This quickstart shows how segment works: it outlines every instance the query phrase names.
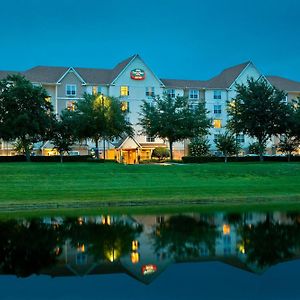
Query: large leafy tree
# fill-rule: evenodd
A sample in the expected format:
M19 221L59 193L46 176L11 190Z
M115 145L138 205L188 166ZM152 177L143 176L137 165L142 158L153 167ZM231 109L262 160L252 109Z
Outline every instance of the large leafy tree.
M56 149L60 154L60 159L62 163L63 161L63 156L64 152L67 152L71 150L71 146L77 141L77 121L74 113L70 111L66 110L64 110L61 114L60 119L54 121L53 128L51 134L51 140L54 145L54 149Z
M300 100L299 97L297 100L293 100L291 106L289 106L290 112L289 118L287 118L286 123L286 129L284 133L281 137L280 142L278 146L279 151L280 151L287 154L288 161L290 161L290 159L292 152L296 152L298 150L300 143L300 108L299 104Z
M150 136L156 136L163 139L167 139L169 143L171 161L173 158L173 143L179 141L186 139L193 138L207 134L208 129L211 125L211 121L207 117L206 111L204 104L200 103L193 109L189 109L188 100L186 97L180 97L178 96L174 99L167 95L162 96L164 97L157 97L153 99L153 103L151 103L144 101L141 107L141 115L139 124L142 126L142 132Z
M85 94L84 99L78 102L76 108L75 112L78 125L78 138L89 138L94 141L96 149L96 157L99 158L99 151L98 151L100 139L111 139L120 137L124 134L131 135L133 132L131 125L126 118L126 112L122 111L121 104L118 99L97 94L95 95Z
M285 92L277 89L272 86L265 80L255 80L252 78L247 80L247 84L237 84L236 87L237 96L233 102L229 103L228 108L228 113L230 117L228 125L230 129L236 132L242 132L257 140L259 144L259 148L260 160L263 161L263 149L268 139L275 135L278 135L284 133L286 126L286 120L288 119L290 112L289 105L285 104L283 100L286 96Z
M51 125L54 117L53 112L52 114L53 109L48 97L46 90L41 87L33 86L32 83L20 75L12 75L0 81L0 138L9 141L18 140L18 142L24 150L27 160L30 161L30 148L33 143L44 140L48 133L51 129Z

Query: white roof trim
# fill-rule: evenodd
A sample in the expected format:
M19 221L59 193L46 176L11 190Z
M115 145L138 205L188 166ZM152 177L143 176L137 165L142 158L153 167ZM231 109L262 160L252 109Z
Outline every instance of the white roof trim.
M73 67L70 67L61 77L57 82L58 83L60 83L67 74L71 71L75 74L78 79L83 83L81 84L86 84L85 80L83 79Z
M244 67L244 68L237 77L236 77L228 88L229 89L231 89L235 83L237 79L239 79L244 72L249 66L249 65L253 65L254 67L258 72L259 73L261 74L261 71L260 73L251 61Z
M132 139L136 144L139 148L143 148L141 146L133 137L127 136L121 144L122 145L118 145L120 146L116 148L119 149L121 149L127 140L128 141L130 139Z
M157 76L148 66L141 57L137 54L131 59L131 60L123 69L117 76L116 78L112 80L111 85L114 85L116 80L121 76L132 62L137 58L139 58L143 63L150 71L154 77L155 77L162 87L166 87L165 86L163 83Z

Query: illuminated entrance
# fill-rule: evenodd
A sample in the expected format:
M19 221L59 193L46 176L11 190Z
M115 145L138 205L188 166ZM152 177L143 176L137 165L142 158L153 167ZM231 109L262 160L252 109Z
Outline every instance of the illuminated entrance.
M118 162L126 164L138 164L139 162L141 145L135 140L132 138L128 137L124 139L124 140L115 150L115 158Z

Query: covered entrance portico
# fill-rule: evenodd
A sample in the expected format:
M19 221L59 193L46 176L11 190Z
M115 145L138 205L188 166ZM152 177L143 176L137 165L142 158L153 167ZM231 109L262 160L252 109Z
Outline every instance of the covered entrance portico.
M140 160L140 156L141 146L135 139L130 137L126 137L120 144L121 145L116 146L115 152L115 157L118 162L126 164L138 164Z

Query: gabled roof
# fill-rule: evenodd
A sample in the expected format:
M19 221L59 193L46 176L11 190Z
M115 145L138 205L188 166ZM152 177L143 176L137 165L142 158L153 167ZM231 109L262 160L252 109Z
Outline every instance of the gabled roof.
M162 83L164 84L166 88L195 88L199 89L207 87L208 81L192 80L185 80L167 79L161 79Z
M241 73L241 72L252 62L248 61L247 62L228 68L224 70L218 75L209 80L208 83L207 88L224 89L229 88L234 82Z
M300 82L295 81L281 77L277 76L266 76L267 80L275 87L280 90L283 90L287 92L300 92Z
M110 83L112 83L120 74L131 61L139 55L136 54L128 58L116 65L112 71L111 72L111 76Z
M60 78L68 71L69 67L56 67L42 66L38 66L28 70L23 73L25 77L29 80L33 82L46 83L53 83L53 84L57 83Z

